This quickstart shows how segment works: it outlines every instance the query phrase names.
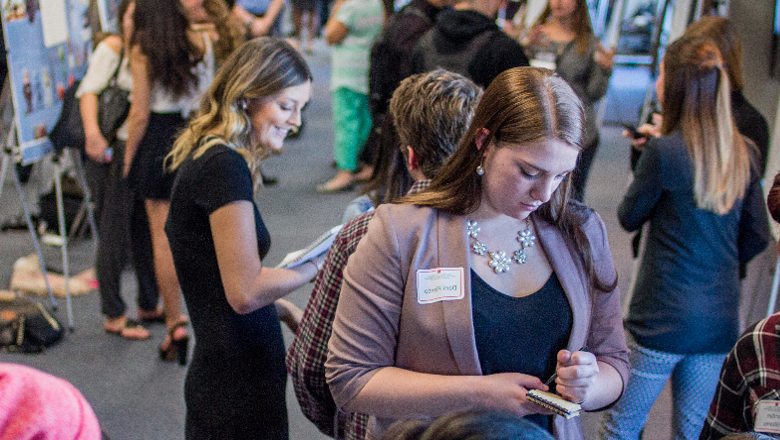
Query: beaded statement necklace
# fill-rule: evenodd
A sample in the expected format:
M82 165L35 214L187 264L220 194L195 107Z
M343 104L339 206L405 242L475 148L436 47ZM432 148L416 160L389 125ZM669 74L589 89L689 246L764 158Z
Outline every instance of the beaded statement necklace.
M481 230L476 221L467 221L467 227L468 235L475 241L471 248L475 254L482 256L487 255L489 259L488 264L495 273L499 274L510 271L511 260L521 265L527 262L526 248L534 246L536 237L531 232L531 223L529 218L525 219L526 228L518 233L517 239L520 244L520 249L516 250L510 260L504 251L489 251L484 243L478 240L478 234Z

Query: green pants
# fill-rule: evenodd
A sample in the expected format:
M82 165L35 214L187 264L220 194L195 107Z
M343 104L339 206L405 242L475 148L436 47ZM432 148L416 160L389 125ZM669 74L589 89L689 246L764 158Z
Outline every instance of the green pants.
M345 87L340 87L332 92L332 111L335 137L334 146L334 157L339 170L356 171L358 163L358 157L362 151L371 129L371 120L368 96Z

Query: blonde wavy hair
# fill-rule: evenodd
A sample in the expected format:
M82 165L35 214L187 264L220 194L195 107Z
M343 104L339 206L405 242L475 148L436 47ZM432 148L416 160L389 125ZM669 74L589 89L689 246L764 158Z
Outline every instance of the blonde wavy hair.
M191 154L195 160L214 145L227 144L245 157L254 176L260 161L268 156L268 152L258 145L253 136L253 128L246 110L248 100L272 98L283 90L312 80L311 71L301 55L287 42L279 38L261 37L244 43L226 60L217 73L212 84L202 98L200 107L195 116L176 140L172 149L165 159L166 168L171 171L177 169ZM208 135L216 136L202 143L203 138Z
M669 135L678 130L682 132L694 169L694 195L698 207L719 214L725 214L731 210L736 201L744 197L750 177L751 157L746 143L738 131L732 116L729 80L721 54L715 42L709 39L700 37L683 37L671 44L667 49L662 65L664 75L662 108L663 114L662 135Z

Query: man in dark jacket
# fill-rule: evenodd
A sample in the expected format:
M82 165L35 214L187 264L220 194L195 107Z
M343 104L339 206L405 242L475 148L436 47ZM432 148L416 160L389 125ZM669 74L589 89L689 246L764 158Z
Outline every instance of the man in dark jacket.
M494 78L507 69L520 66L528 66L529 62L520 44L501 31L495 23L499 9L506 2L502 0L466 0L456 4L453 10L445 11L437 17L435 26L418 41L412 56L412 72L417 73L429 71L440 67L466 76L485 89Z

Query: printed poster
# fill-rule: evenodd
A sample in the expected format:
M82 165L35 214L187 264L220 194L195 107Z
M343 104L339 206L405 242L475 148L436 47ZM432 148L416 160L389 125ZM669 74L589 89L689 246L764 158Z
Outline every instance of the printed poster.
M7 52L10 80L21 159L24 164L35 162L54 149L46 136L58 120L65 91L72 84L83 77L92 51L91 34L87 13L89 0L0 0L2 21Z

